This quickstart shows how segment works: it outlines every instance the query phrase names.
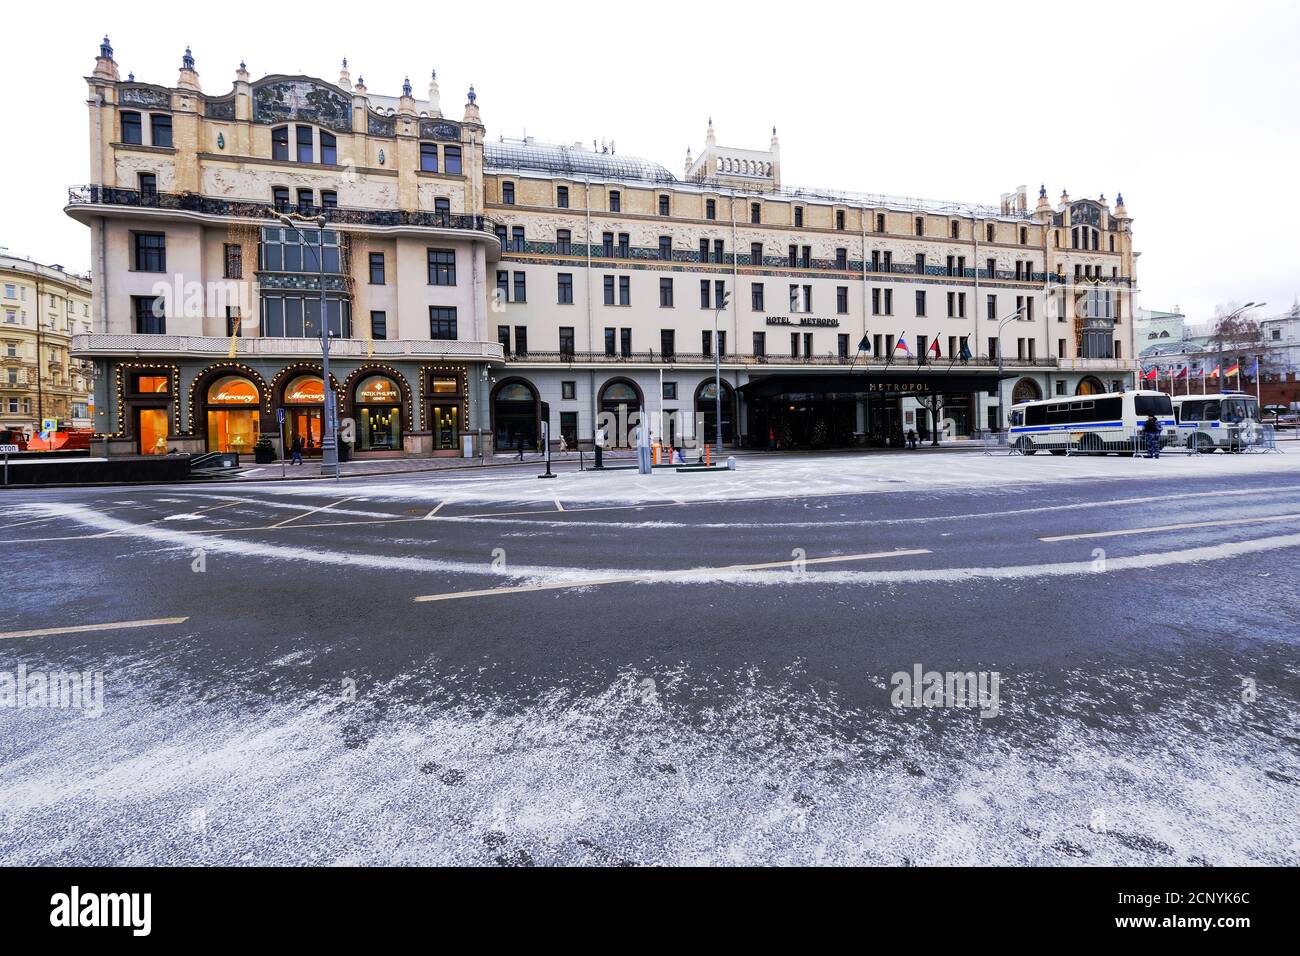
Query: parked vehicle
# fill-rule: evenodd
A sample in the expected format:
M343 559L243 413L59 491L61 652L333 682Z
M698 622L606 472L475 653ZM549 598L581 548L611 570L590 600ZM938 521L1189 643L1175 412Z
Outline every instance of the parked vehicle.
M1190 448L1209 454L1220 448L1227 452L1238 452L1250 445L1258 443L1262 437L1259 403L1255 397L1243 392L1232 391L1201 395L1174 396L1173 402L1180 440Z
M1162 427L1160 442L1162 448L1179 440L1171 400L1165 393L1143 390L1048 399L1021 403L1011 408L1008 443L1028 456L1045 449L1053 454L1064 454L1071 449L1088 454L1131 453L1148 417L1153 414Z

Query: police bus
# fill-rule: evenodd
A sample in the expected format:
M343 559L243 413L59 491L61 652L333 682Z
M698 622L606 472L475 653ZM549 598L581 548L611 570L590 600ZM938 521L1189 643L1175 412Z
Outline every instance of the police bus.
M1135 439L1141 436L1148 415L1155 415L1161 427L1160 443L1163 447L1178 440L1173 407L1169 396L1161 392L1142 390L1068 397L1060 396L1050 399L1025 402L1013 406L1010 412L1009 445L1030 456L1041 449L1059 455L1073 447L1082 453L1097 454L1133 452Z
M1226 391L1214 394L1175 396L1172 401L1178 424L1179 439L1191 449L1211 454L1217 447L1229 452L1236 452L1260 441L1262 434L1259 403L1256 397L1240 391Z

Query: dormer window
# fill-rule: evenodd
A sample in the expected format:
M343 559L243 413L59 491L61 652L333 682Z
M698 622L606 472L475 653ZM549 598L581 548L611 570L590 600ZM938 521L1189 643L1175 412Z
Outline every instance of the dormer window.
M1026 227L1021 227L1019 232L1020 244L1023 245L1027 245L1028 241L1028 231Z
M836 230L843 231L845 228L845 212L842 210L836 210L835 215Z
M421 142L419 147L420 151L420 170L427 172L439 172L438 153L437 145L429 142Z
M995 227L993 223L988 223L986 226L986 242L991 243L995 242Z
M322 130L319 134L320 146L320 160L322 164L331 165L337 165L337 154L336 137L332 134Z
M914 231L916 236L924 236L924 218L919 216L914 218Z
M272 131L272 160L289 161L289 132L287 126L274 128Z
M794 209L794 227L802 227L804 224L804 209L800 206L796 206Z
M142 133L141 114L137 112L122 112L120 116L121 126L121 141L125 144L142 145Z
M172 127L172 117L167 114L151 114L150 120L152 145L158 147L169 147L173 146Z
M960 238L960 221L954 220L951 224L951 238L956 239Z

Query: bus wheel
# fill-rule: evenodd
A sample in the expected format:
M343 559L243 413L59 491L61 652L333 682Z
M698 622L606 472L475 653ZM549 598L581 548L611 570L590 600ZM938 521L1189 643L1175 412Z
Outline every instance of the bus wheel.
M1050 454L1054 456L1062 456L1066 453L1064 449L1057 449L1053 448L1055 449L1050 449Z
M1024 455L1034 455L1037 450L1030 439L1023 437L1016 441L1017 449Z
M1213 437L1202 433L1197 436L1196 440L1197 450L1203 454L1211 454L1215 451L1216 447Z
M1105 454L1102 441L1096 434L1088 434L1083 437L1080 442L1080 450L1085 453L1090 455L1101 454Z

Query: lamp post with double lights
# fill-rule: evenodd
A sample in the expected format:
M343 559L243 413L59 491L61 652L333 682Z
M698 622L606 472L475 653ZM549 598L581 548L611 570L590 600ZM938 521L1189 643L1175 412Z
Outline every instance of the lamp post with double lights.
M999 321L996 333L997 368L999 375L999 421L1001 429L1005 429L1005 408L1001 398L1001 376L1004 368L1003 351L1001 347L1001 337L1003 328L1009 323L1020 318L1026 307L1024 305Z
M315 251L317 259L320 303L320 328L324 406L321 446L321 476L339 478L339 463L337 441L337 418L335 398L331 385L329 350L329 323L326 299L324 259L324 233L328 218L323 214L312 217L298 216L275 210L275 215L281 223L296 232L303 247L311 247L305 236L294 220L310 222L316 224L318 236Z

